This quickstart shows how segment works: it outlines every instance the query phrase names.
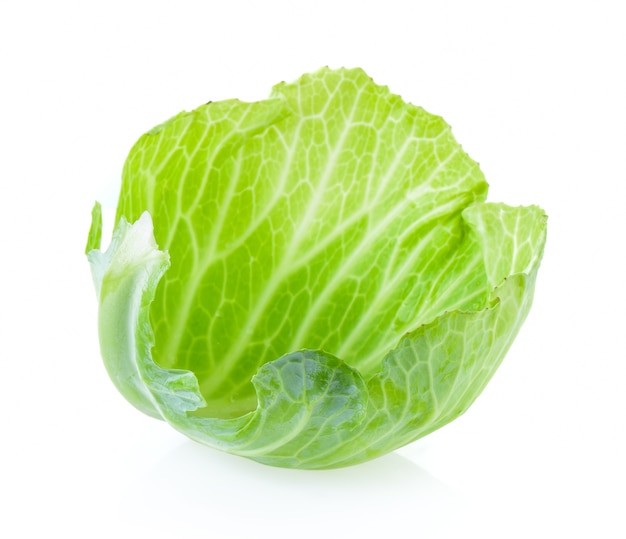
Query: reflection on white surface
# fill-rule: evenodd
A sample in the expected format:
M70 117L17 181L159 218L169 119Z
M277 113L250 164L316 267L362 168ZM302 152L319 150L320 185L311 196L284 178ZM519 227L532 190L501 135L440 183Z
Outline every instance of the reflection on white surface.
M445 531L462 509L461 499L451 488L434 478L408 459L395 453L358 466L326 471L308 471L274 468L205 448L186 440L128 483L118 505L124 521L141 528L153 527L158 514L157 528L174 531L207 529L215 537L349 537L362 532L382 537L403 536L407 532L407 515L411 515L415 532L429 530L429 537L445 537Z

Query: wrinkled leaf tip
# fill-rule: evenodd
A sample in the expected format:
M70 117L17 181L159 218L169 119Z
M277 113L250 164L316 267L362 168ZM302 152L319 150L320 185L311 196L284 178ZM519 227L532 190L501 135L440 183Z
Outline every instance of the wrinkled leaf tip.
M154 234L154 230L152 218L148 211L144 211L136 222L129 226L117 251L116 256L119 264L123 266L126 264L135 265L139 265L149 260L163 259L165 261L169 261L169 256L167 252L159 250Z
M90 251L100 249L102 233L102 211L101 204L96 200L91 213L92 217L91 224L85 249L85 254L88 254Z

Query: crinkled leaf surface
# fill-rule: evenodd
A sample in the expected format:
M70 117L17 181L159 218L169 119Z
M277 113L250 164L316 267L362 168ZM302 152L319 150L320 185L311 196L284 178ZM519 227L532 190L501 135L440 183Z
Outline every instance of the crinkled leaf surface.
M100 213L96 209L87 249L99 297L101 350L110 376L127 399L144 412L162 418L195 440L272 465L309 468L335 467L363 461L397 448L447 423L465 411L482 390L501 361L528 312L545 239L545 214L538 208L485 203L487 186L477 165L462 151L445 122L373 83L361 70L323 70L275 87L268 100L250 104L234 100L208 104L175 117L144 135L134 146L125 165L114 238L107 252L100 252Z

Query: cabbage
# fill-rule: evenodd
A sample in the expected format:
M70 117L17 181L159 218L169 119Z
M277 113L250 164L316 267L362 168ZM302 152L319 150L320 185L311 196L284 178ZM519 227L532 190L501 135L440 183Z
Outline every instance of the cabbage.
M124 397L145 414L164 420L195 441L270 465L299 468L332 468L362 462L394 450L446 424L467 410L497 369L529 311L546 235L546 214L536 206L517 207L485 202L488 187L477 164L462 150L444 121L375 84L361 69L320 70L291 83L278 83L267 100L251 103L232 100L213 102L176 116L141 136L125 162L113 238L106 252L100 251L102 220L100 206L96 203L87 248L99 304L100 349L109 375Z

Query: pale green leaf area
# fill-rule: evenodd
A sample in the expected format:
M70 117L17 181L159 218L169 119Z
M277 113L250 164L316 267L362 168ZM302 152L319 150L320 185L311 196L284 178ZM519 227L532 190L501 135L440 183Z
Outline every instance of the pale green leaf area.
M487 185L477 164L463 151L445 122L375 84L361 69L323 70L274 87L269 99L251 104L235 100L212 102L176 116L140 137L125 163L113 242L105 253L100 252L101 216L97 205L87 247L98 295L101 350L108 372L121 393L141 411L160 418L198 442L273 465L306 468L331 468L365 461L413 441L460 416L481 392L502 360L530 309L536 276L545 243L546 216L539 208L486 203Z

